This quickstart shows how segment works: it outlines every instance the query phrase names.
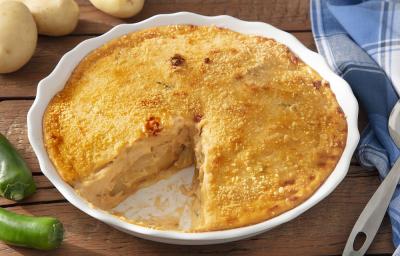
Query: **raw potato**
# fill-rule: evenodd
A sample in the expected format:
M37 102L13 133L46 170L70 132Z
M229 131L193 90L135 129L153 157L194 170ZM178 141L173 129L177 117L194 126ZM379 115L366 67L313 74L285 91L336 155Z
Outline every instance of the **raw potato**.
M29 61L35 50L38 36L35 22L28 8L23 4L19 2L9 1L4 2L0 2L0 73L9 73L17 70Z
M33 15L36 22L38 28L39 34L51 36L61 36L66 35L72 32L75 28L78 22L79 18L79 7L77 3L73 0L17 0L24 3L29 9Z
M116 17L122 18L126 18L134 16L142 10L144 4L144 0L90 0L90 1L95 7L104 12Z

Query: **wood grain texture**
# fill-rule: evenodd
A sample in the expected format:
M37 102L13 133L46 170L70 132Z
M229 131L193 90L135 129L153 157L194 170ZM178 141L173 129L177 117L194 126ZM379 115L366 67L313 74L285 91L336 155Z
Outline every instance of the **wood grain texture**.
M36 192L31 196L21 201L17 202L3 198L0 198L0 206L3 207L19 206L24 205L41 204L51 202L60 202L58 201L66 202L65 198L58 192L58 190L53 187L54 188L38 188ZM45 176L41 176L44 177L45 179Z
M23 68L13 73L0 75L0 99L3 98L34 97L36 94L36 89L38 82L49 74L54 68L62 56L82 41L92 37L93 36L67 36L65 37L56 38L50 37L39 37L37 48L33 57Z
M171 13L181 11L189 11L207 15L220 15L224 14L231 15L244 20L266 22L284 30L291 31L296 36L308 47L315 50L315 47L310 30L309 11L309 0L236 0L232 1L228 0L163 0L159 1L155 0L150 0L146 1L143 11L138 15L130 19L123 20L112 17L99 11L86 0L79 0L80 10L80 21L76 29L73 34L69 36L56 38L50 37L39 37L38 47L33 57L28 64L18 71L11 74L3 75L0 74L0 100L6 98L23 98L35 96L37 83L51 72L63 54L70 50L80 42L96 35L102 34L117 24L137 22L157 14L164 13Z
M45 37L40 37L36 51L32 59L21 69L14 73L3 75L0 74L0 99L13 98L19 98L34 97L36 94L37 85L39 81L49 75L64 54L76 46L76 45L85 40L94 37L92 36L68 36L59 38ZM298 38L305 46L315 51L315 44L311 32L296 32L292 34Z
M161 244L147 241L124 234L96 220L81 212L68 203L54 203L9 207L8 209L25 214L57 216L64 224L66 231L66 239L61 248L53 252L46 253L11 247L0 243L0 255L7 255L52 255L121 255L128 252L134 255L257 255L339 255L344 247L345 242L353 224L367 201L379 184L377 177L368 175L359 177L347 177L336 190L333 194L313 208L293 221L268 232L246 240L220 245L196 246L178 246ZM370 248L369 253L393 253L390 226L386 218L374 242Z
M220 15L230 15L243 20L265 22L287 31L310 31L309 6L309 0L146 0L143 10L138 15L128 19L122 19L114 18L99 11L86 0L78 0L81 12L79 24L73 34L82 35L88 35L104 33L114 26L123 23L131 23L138 22L158 14L164 14L185 11L211 16Z
M26 119L27 113L29 109L33 102L32 100L17 100L13 101L0 101L0 133L6 136L26 161L34 174L40 172L38 163L35 155L29 143L27 136L27 128Z
M33 100L5 100L0 102L0 133L4 134L21 154L27 162L33 173L40 173L39 166L35 155L29 143L27 136L27 126L26 121L27 113L29 109L33 103ZM366 117L365 113L361 110L359 117L359 127L363 128L366 124ZM357 160L353 158L352 163L354 166L358 164Z
M340 255L352 226L365 205L379 184L377 172L373 170L366 170L358 165L354 157L348 174L344 180L330 196L298 218L273 230L250 239L221 245L203 246L178 246L155 243L124 234L86 215L68 203L41 172L37 160L27 139L26 115L36 93L37 83L51 72L64 53L70 50L83 40L102 34L118 24L137 22L157 14L189 11L211 16L224 14L231 15L244 20L265 22L292 33L310 49L315 50L314 42L311 34L309 14L309 0L147 0L142 12L133 18L124 20L111 17L99 11L86 0L75 0L79 3L81 12L78 27L70 36L55 38L41 36L33 59L19 71L9 75L0 75L0 132L6 135L26 160L33 172L38 189L34 195L18 203L0 198L0 206L21 213L36 215L49 215L59 217L66 227L66 239L61 248L55 251L43 252L9 246L0 242L0 255L183 255ZM368 253L372 254L389 255L393 252L390 225L386 217ZM358 127L365 127L367 118L361 108Z
M89 217L68 204L62 196L41 173L38 164L27 139L26 126L26 114L33 101L29 100L9 100L0 102L0 132L6 135L28 162L35 174L34 178L38 185L37 193L21 202L17 203L0 198L0 205L16 211L38 215L52 215L59 216L67 226L67 240L63 247L56 252L61 255L80 255L95 254L104 255L121 254L127 251L135 252L145 255L157 255L163 253L169 255L194 253L195 254L208 254L231 253L235 255L245 254L254 255L263 255L267 249L272 255L333 255L340 254L351 228L359 214L379 184L378 176L376 170L366 170L359 166L351 166L348 175L338 188L325 200L294 221L272 231L248 240L222 245L194 247L185 247L164 245L145 241L121 233ZM386 219L370 251L372 253L393 253L390 225ZM0 245L0 255L23 255L27 250Z

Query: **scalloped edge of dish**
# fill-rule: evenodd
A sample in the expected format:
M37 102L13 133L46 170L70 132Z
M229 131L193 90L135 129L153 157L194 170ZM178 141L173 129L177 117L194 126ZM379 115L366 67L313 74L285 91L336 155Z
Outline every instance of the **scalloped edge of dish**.
M223 243L242 239L262 233L289 221L297 217L329 195L339 184L347 173L353 153L359 141L359 134L357 126L358 110L358 104L348 84L331 70L320 55L308 49L292 35L265 23L244 21L225 15L210 17L187 12L157 15L137 23L118 25L103 35L83 41L62 57L53 71L45 78L39 82L35 100L27 115L28 131L28 138L38 159L41 170L67 200L77 208L89 215L124 232L146 239L165 243L191 245ZM156 230L125 222L109 213L90 207L87 202L80 198L70 186L62 180L49 158L43 142L42 123L44 113L50 101L64 86L71 73L83 58L93 50L113 39L128 33L152 27L178 24L211 25L227 28L245 34L258 35L271 38L286 45L308 65L318 72L323 78L329 82L336 97L346 116L348 127L348 134L345 149L333 172L314 194L298 206L271 219L249 226L226 230L197 233L186 233L175 231Z

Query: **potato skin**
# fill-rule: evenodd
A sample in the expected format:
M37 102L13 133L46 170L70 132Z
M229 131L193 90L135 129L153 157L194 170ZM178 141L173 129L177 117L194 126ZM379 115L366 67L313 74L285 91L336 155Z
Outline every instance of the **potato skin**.
M66 35L70 33L74 30L77 25L79 18L79 7L77 3L73 0L17 0L24 3L29 9L33 15L37 25L39 34L43 35L54 36L61 36Z
M0 73L10 73L16 71L28 62L34 53L36 47L38 34L34 19L28 8L23 3L12 1L2 1L0 4Z
M124 18L128 18L133 16L140 12L142 9L144 4L144 0L90 0L91 3L97 8L102 11L115 17Z

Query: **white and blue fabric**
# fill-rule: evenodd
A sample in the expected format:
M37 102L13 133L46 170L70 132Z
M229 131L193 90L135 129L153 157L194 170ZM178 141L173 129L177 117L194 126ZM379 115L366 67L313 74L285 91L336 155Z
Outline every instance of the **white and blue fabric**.
M369 123L366 129L362 132L356 155L363 166L378 170L382 178L386 176L391 167L400 155L400 151L393 142L388 131L388 118L391 111L398 98L398 93L400 89L400 0L311 0L311 17L313 34L319 53L324 56L331 68L348 82L357 98L361 108L367 113ZM400 243L400 185L398 185L389 207L388 212L392 225L394 246L398 247Z

